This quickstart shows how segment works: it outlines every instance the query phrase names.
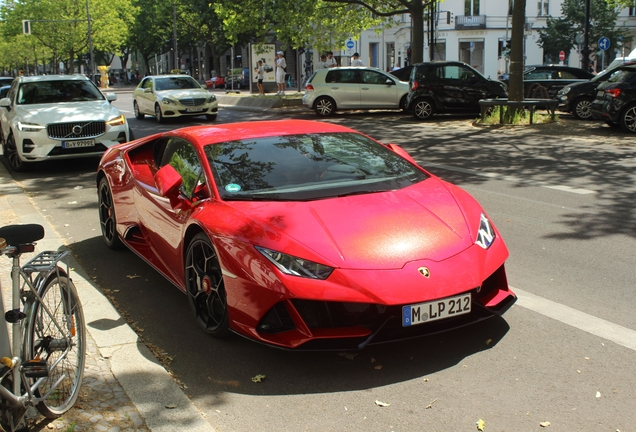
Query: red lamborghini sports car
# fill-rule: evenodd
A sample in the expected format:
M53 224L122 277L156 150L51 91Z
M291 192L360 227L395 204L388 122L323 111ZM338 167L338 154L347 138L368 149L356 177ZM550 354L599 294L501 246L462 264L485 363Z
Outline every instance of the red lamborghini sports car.
M455 328L504 313L517 299L508 286L504 263L509 253L497 229L480 205L467 192L426 172L397 144L384 145L356 131L329 123L293 120L240 123L184 128L111 147L103 156L97 174L100 219L104 241L111 249L129 247L185 293L199 327L218 338L233 332L273 346L303 349L358 349L370 344L409 338Z

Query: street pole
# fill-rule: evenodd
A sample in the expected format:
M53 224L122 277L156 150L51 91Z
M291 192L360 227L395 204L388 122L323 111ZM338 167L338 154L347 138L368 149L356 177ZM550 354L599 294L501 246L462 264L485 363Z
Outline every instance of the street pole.
M174 64L175 69L180 69L179 63L178 62L177 41L177 31L176 10L176 4L173 4L173 36L174 44L173 42L174 52Z
M90 78L94 83L95 65L95 61L94 56L92 36L91 21L89 9L89 4L88 0L86 0L86 9L88 25L88 37L90 57Z
M584 40L582 52L581 69L588 71L589 69L590 61L589 57L590 53L589 44L589 37L590 15L590 0L585 0L585 11L584 34Z

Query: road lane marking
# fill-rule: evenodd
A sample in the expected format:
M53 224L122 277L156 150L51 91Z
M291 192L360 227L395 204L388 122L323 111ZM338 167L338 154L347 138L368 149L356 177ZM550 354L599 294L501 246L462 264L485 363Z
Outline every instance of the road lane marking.
M624 327L619 325L569 307L519 289L511 287L518 297L516 304L545 316L556 320L599 337L603 338L630 349L636 351L636 331Z
M541 187L572 193L584 195L589 194L594 194L597 192L591 190L571 187L564 185L553 185L540 181L530 180L518 177L495 173L478 171L457 167L440 164L435 164L423 163L424 168L431 167L453 171L495 179Z

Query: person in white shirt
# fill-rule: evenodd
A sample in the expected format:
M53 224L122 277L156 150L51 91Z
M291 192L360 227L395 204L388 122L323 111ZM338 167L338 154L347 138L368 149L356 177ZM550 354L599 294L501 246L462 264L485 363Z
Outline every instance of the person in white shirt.
M328 55L324 54L320 56L320 61L317 62L316 69L321 69L330 67L327 64L327 56Z
M336 67L338 66L336 60L333 56L333 52L329 51L327 54L327 61L326 59L327 67L329 68Z
M364 66L363 62L359 58L360 54L356 52L356 53L353 54L353 58L351 61L351 66Z
M255 70L257 77L257 86L259 91L259 95L264 95L264 89L263 85L264 73L263 61L259 60L257 63L257 68L256 66Z
M286 62L284 56L283 58L284 53L282 51L278 51L276 55L277 55L276 66L276 81L278 88L277 95L284 95L285 85L285 76Z

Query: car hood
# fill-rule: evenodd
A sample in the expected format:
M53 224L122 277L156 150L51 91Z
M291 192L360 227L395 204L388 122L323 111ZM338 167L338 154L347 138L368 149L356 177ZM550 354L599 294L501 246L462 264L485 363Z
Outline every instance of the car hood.
M161 97L168 97L177 99L186 98L191 98L195 97L200 98L207 98L211 95L206 89L200 88L202 89L182 89L166 90L156 91L157 95Z
M43 125L53 123L60 123L90 121L107 121L122 114L118 110L107 101L103 101L75 102L71 102L48 104L39 104L19 105L15 106L17 117L23 122Z
M423 182L401 190L305 202L228 202L231 206L261 223L268 225L312 250L336 267L354 269L400 269L408 262L421 259L439 261L457 254L473 244L463 213L455 198L439 180L431 178ZM288 249L282 244L262 245L283 252Z

